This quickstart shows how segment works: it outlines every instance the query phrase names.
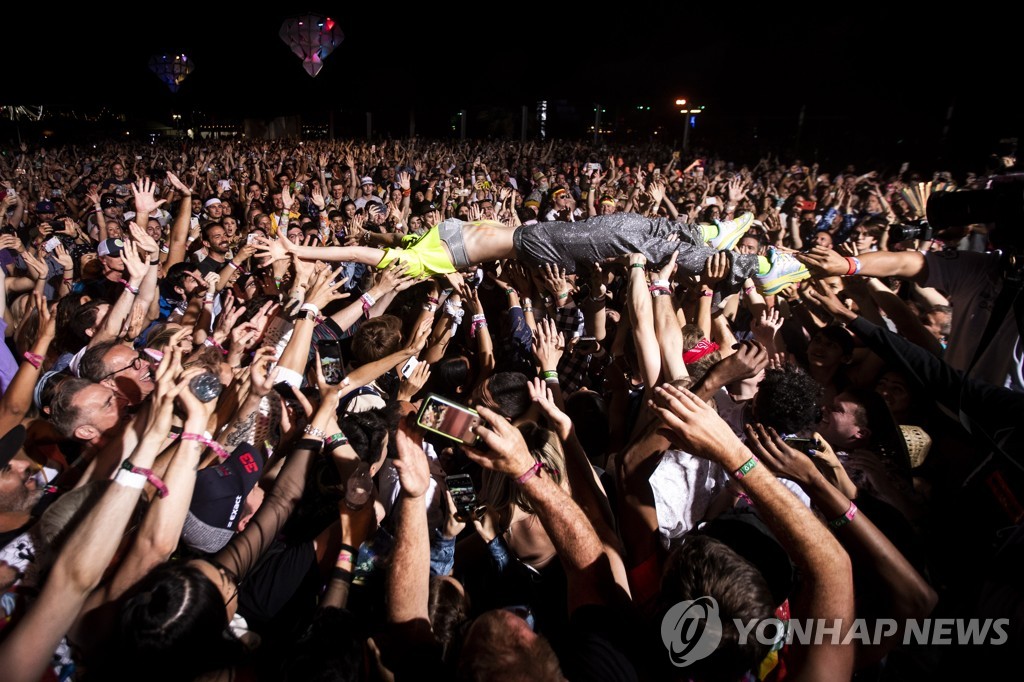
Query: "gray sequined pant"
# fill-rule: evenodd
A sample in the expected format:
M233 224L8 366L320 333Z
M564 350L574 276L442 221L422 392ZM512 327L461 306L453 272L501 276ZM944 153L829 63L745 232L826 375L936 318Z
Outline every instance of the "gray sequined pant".
M548 263L555 263L565 267L567 273L575 272L577 262L588 264L632 253L642 253L652 264L661 265L678 249L677 265L686 274L698 274L703 271L706 260L717 252L703 241L701 230L697 225L674 221L664 218L651 218L629 213L616 213L608 216L596 216L580 222L543 222L519 227L514 234L514 243L518 258L526 264L536 266ZM742 255L732 252L731 257L731 276L725 286L730 290L736 290L746 278L754 276L757 272L757 255ZM678 234L679 241L667 241L670 234Z

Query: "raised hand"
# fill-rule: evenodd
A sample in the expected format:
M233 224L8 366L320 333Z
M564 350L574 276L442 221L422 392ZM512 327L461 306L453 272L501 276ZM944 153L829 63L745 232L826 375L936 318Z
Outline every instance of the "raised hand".
M270 368L276 362L275 355L275 348L271 346L265 346L257 349L250 366L250 389L253 394L261 397L269 394L275 384L279 371L278 367Z
M716 253L706 261L704 270L702 274L702 283L712 289L719 283L728 277L731 267L730 255L723 251Z
M804 289L804 293L808 299L822 307L840 322L847 322L856 319L857 314L848 308L838 297L833 290L823 282L819 281L815 281L808 287Z
M560 266L548 263L541 266L540 271L541 276L548 291L560 301L566 300L572 288L566 278L565 268Z
M171 185L173 187L185 197L189 197L192 193L192 189L184 184L175 174L170 171L167 171L167 178Z
M62 244L58 244L52 254L57 263L64 269L65 273L70 273L74 267L73 259Z
M407 378L403 378L399 387L397 399L400 401L409 401L422 390L429 379L431 373L429 364L425 362L419 362Z
M815 277L844 276L849 270L849 262L842 256L831 249L819 246L814 246L809 253L799 253L793 254L800 262L804 263Z
M571 418L555 404L553 394L545 380L535 377L527 386L531 400L537 403L544 413L561 440L564 441L569 438L573 426Z
M532 467L536 462L519 430L503 417L483 405L476 407L482 422L473 429L485 448L465 447L467 455L482 467L513 477L518 477Z
M564 338L551 319L542 319L537 324L537 328L533 336L533 350L542 370L556 370L560 359L564 352L565 346Z
M312 187L311 196L312 202L322 211L324 210L326 205L323 193L320 187L317 185Z
M286 238L282 238L280 235L273 239L267 237L259 236L256 241L257 251L256 253L257 257L263 260L263 265L268 265L274 262L291 258L291 254L294 250L294 245Z
M429 488L430 478L430 469L426 454L422 447L422 435L415 426L412 419L409 415L400 422L396 435L396 445L397 457L394 462L398 474L401 487L401 494L411 498L423 497Z
M339 276L344 266L339 266L335 271L325 267L317 274L312 283L306 297L306 303L313 305L322 310L329 302L348 297L348 293L339 292L340 288L347 282L347 278Z
M153 238L133 221L129 222L129 229L132 239L137 245L139 249L151 255L157 254L159 250L157 243Z
M121 257L130 280L141 281L145 274L148 268L148 262L143 261L142 257L138 253L138 248L133 241L125 241Z
M167 201L162 199L157 202L154 198L154 184L152 180L148 178L144 178L140 181L130 185L134 200L137 213L144 213L151 214Z
M747 196L746 192L743 186L743 181L741 177L737 175L732 177L727 184L727 196L730 204L736 204Z
M679 251L675 250L666 263L658 273L657 278L660 280L669 281L674 273L676 266L676 261Z
M812 458L804 453L789 446L773 428L766 429L762 424L749 424L745 426L748 446L754 454L778 476L794 481L803 487L808 485L821 475Z
M41 259L26 250L22 255L22 257L28 269L29 274L32 279L37 281L44 280L48 277L49 271L47 264Z
M722 419L715 410L697 396L685 389L677 389L669 383L655 388L654 398L649 404L657 413L667 427L666 436L680 448L694 454L720 463L738 451L742 450L743 446L730 427Z
M770 310L762 310L760 317L754 320L751 328L754 338L768 349L775 349L775 337L785 321L780 314L778 308L774 308Z

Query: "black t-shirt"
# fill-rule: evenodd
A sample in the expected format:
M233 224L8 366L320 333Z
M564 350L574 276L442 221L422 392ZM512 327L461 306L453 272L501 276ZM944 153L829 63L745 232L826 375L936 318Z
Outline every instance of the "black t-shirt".
M265 636L271 633L280 634L291 630L300 623L307 623L315 608L321 584L316 567L316 558L312 542L293 544L276 541L261 558L255 568L244 579L239 590L238 611L246 620L251 629Z
M126 200L131 195L130 182L127 178L120 180L113 176L101 182L101 190L115 194L119 199Z
M223 262L217 261L210 257L207 257L196 266L196 269L204 275L204 276L210 273L219 273L226 265L227 260Z

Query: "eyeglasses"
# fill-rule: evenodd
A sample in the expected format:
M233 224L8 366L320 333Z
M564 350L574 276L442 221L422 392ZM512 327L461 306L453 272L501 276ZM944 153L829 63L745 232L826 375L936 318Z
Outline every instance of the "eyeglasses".
M98 383L100 383L106 379L129 369L140 370L148 364L149 359L144 356L140 353L136 357L129 365L113 371L99 378Z

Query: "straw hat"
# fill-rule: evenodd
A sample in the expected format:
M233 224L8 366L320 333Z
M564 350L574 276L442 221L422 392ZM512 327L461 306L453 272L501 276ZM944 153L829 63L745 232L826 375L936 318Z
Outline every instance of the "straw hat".
M926 458L932 445L932 439L922 428L912 425L900 425L900 430L906 444L911 466L912 469L921 466Z

